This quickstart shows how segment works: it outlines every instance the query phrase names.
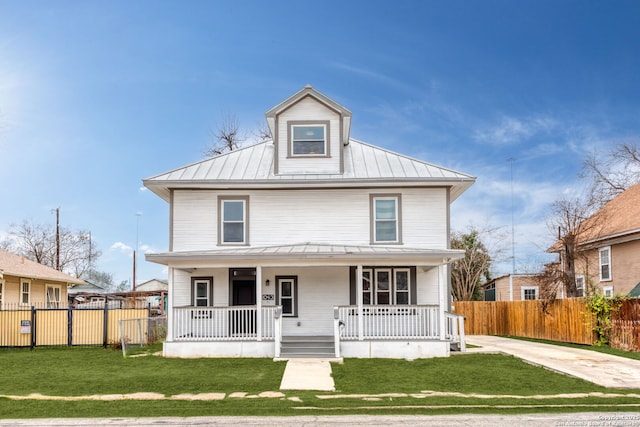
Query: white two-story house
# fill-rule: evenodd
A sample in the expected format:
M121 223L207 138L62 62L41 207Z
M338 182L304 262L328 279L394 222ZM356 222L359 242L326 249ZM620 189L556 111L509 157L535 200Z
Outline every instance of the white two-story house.
M450 293L448 264L464 254L449 247L451 203L475 181L474 177L382 149L350 138L351 112L308 85L265 114L273 140L239 149L143 180L145 186L169 203L169 252L146 255L146 260L166 265L169 273L168 332L164 348L165 356L196 357L270 357L317 356L418 358L448 355L452 342L459 341L457 318L448 312Z

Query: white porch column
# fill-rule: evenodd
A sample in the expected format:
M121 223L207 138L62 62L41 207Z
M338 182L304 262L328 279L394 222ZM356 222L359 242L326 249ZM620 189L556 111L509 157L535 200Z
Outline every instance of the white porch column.
M256 268L256 312L256 329L257 341L262 341L262 286L262 267L258 265Z
M174 270L172 267L168 267L168 291L166 296L167 302L167 313L165 313L167 320L167 334L166 341L169 342L173 340L173 329L174 317L175 313L173 311L173 299L175 294L174 287Z
M442 264L438 266L438 282L439 304L439 323L440 327L439 334L441 340L445 340L446 336L446 321L445 312L448 308L447 306L448 298L446 294L447 286L447 272L448 264Z
M356 270L356 299L358 318L358 340L361 341L363 340L363 331L364 327L363 310L363 265L357 265Z

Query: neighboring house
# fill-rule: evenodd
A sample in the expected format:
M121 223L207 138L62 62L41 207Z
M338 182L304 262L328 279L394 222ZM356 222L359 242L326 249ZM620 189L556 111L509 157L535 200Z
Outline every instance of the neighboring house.
M636 184L625 191L612 200L587 220L586 232L578 237L576 264L576 285L583 295L590 289L597 289L606 296L621 295L628 295L640 282L640 184ZM559 253L562 262L562 247L557 244L550 250Z
M30 260L22 256L15 255L0 249L0 309L10 309L24 307L56 308L67 305L67 286L75 284L83 284L83 281L46 266Z
M136 292L142 292L163 291L168 291L168 284L167 280L155 279L151 279L140 284L136 286Z
M149 294L146 298L147 302L155 312L153 313L164 315L166 308L166 298L168 291L168 281L159 279L151 279L136 286L136 292L143 292Z
M456 316L448 312L450 305L449 262L464 256L464 252L450 249L450 204L474 183L474 177L382 149L350 138L351 112L308 85L265 114L273 139L167 172L144 180L145 186L169 203L169 253L146 254L146 259L169 267L168 335L163 347L166 356L220 356L277 357L325 354L349 357L425 357L449 355L451 342L457 340Z
M484 297L484 301L507 301L534 300L540 298L540 291L538 282L535 279L535 275L529 274L506 274L490 281L483 285Z

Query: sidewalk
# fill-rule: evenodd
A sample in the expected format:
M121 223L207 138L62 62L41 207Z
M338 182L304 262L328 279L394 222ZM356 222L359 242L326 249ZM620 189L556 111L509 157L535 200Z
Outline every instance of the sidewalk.
M304 390L327 391L335 391L335 387L330 364L327 359L313 359L309 358L293 359L288 359L279 390Z
M609 388L617 388L640 389L640 360L635 360L594 351L514 339L492 336L472 335L466 337L466 342L479 348L467 348L467 352L492 353L500 353L512 355L532 364L539 365L554 371L579 378Z

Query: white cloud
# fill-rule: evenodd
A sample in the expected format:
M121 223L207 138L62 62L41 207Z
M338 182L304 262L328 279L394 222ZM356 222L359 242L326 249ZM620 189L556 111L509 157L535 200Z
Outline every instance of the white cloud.
M518 118L504 115L506 116L502 116L498 124L481 127L473 132L475 139L481 142L486 142L492 145L506 145L523 141L541 133L547 133L557 128L557 123L553 118L546 117Z
M132 247L129 246L122 242L116 242L111 245L110 249L113 250L118 250L121 252L125 253L129 253L133 251Z

